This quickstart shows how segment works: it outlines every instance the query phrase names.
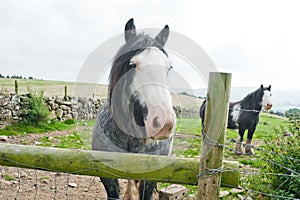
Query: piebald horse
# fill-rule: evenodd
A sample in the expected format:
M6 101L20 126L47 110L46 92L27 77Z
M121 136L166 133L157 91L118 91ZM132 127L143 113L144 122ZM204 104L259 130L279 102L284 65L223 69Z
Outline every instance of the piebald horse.
M271 97L271 85L268 87L264 87L262 84L257 90L249 94L243 99L237 102L233 102L229 104L228 123L227 127L231 129L238 129L239 134L236 142L235 149L235 153L239 155L244 154L241 146L243 139L245 131L248 130L247 138L246 143L245 149L245 153L249 155L253 154L251 146L253 135L256 129L256 127L259 121L259 113L261 112L262 108L267 111L272 108ZM202 120L202 131L204 127L205 110L206 104L205 100L200 107L200 116Z

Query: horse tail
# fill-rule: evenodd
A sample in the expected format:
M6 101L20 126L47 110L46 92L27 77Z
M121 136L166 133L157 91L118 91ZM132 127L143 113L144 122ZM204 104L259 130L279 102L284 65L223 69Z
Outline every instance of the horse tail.
M202 104L199 110L199 114L202 122L201 121L202 127L202 134L204 130L204 125L205 115L206 103L206 99L205 99Z

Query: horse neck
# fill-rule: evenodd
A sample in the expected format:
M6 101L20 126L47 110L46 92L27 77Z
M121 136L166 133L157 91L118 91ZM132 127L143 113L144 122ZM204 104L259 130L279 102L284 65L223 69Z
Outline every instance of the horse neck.
M247 95L244 99L240 101L241 107L243 109L253 110L260 111L262 108L261 102L259 101L257 101L256 97L255 99L255 94L254 93Z

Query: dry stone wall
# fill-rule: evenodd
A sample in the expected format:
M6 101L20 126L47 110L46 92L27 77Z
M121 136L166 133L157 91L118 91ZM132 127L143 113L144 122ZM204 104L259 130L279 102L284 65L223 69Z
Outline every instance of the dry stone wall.
M84 97L69 97L65 98L51 97L47 97L49 98L45 98L45 102L51 112L51 113L50 117L55 118L55 117L60 120L64 120L73 118L74 119L95 119L97 116L98 112L100 108L106 100L105 98L101 99L95 99Z
M49 118L56 118L62 121L69 119L96 119L97 115L100 108L106 100L106 98L98 99L89 98L85 97L44 97L44 101L48 108L51 113ZM11 94L0 94L0 129L15 122L21 121L22 119L21 115L23 111L23 106L27 98L30 98L30 95L26 94L21 95ZM178 106L174 106L174 110L177 116L177 117L192 118L199 116L198 112L198 108L186 109L188 108L182 108Z
M12 95L6 95L0 94L0 128L10 124L14 121L19 121L19 118L21 114L22 110L21 106L21 102L22 96Z
M96 118L99 109L103 104L106 100L105 98L101 99L95 99L83 97L68 97L64 98L58 97L44 97L44 101L48 108L50 112L50 118L56 118L62 121L68 119L92 119ZM2 128L13 123L13 122L17 122L22 120L23 106L28 98L31 96L27 94L20 95L12 94L0 94L0 128Z

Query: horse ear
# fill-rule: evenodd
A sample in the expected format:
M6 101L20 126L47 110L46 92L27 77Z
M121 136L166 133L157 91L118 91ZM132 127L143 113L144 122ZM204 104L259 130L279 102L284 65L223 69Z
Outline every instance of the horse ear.
M268 90L271 91L271 85L269 85Z
M155 38L156 41L162 46L164 46L168 38L169 34L169 27L170 26L166 25Z
M135 37L136 37L136 29L135 27L133 18L132 18L126 23L125 28L125 40L126 42L130 40Z
M264 88L262 83L260 87L262 90Z

